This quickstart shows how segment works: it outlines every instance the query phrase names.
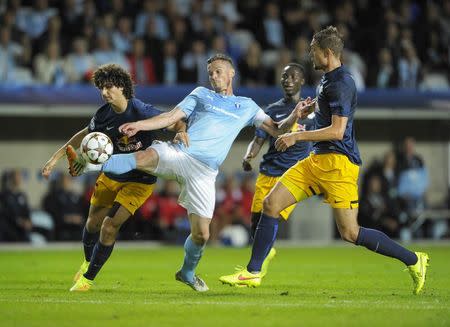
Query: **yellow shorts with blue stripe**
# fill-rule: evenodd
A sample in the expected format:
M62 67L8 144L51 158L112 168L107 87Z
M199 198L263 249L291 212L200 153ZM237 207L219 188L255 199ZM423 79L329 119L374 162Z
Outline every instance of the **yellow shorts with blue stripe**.
M330 153L326 154L312 154L292 167L281 176L280 181L298 201L313 195L323 194L325 198L325 202L329 203L333 208L358 208L358 184L359 166L351 162L344 154Z
M155 184L148 184L133 182L118 182L111 179L102 173L98 178L96 182L94 192L90 201L91 205L108 208L112 207L113 203L117 202L132 214L143 204L152 193L155 186Z
M281 177L273 177L260 173L257 178L255 187L255 191L252 203L251 212L253 213L257 213L262 211L264 198L268 195L272 188L273 188L280 178ZM290 215L294 209L296 205L295 204L283 210L280 214L283 219L287 220Z

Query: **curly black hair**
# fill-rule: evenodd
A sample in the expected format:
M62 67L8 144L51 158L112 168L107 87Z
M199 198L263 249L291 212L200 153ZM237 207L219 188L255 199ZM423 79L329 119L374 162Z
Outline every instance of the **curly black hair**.
M101 91L104 87L110 87L114 86L123 88L123 93L126 99L131 99L134 95L134 84L129 73L124 69L120 66L116 64L105 64L96 69L93 75L92 80L95 86Z

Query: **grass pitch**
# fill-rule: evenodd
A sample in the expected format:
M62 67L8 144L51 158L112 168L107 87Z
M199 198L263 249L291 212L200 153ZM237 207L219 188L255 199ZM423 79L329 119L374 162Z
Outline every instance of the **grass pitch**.
M197 272L204 278L211 290L202 294L196 293L186 286L174 280L174 274L181 264L184 250L180 247L137 249L121 248L119 242L112 256L98 276L94 288L88 293L69 293L73 276L82 261L82 250L0 251L0 326L215 326L404 326L450 326L450 246L412 247L430 253L431 261L425 292L418 296L412 295L412 282L408 273L403 271L403 265L395 260L374 254L362 248L349 246L320 248L278 248L278 252L261 287L255 289L235 288L221 284L218 280L219 275L232 273L234 265L247 263L251 249L207 248Z

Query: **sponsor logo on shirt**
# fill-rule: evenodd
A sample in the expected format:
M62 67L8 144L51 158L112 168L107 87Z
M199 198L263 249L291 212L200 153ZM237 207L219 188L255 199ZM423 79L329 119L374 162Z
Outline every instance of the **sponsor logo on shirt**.
M143 146L142 142L135 139L137 138L133 137L129 138L130 137L123 135L117 142L117 146L121 152L133 152L138 150L142 148Z

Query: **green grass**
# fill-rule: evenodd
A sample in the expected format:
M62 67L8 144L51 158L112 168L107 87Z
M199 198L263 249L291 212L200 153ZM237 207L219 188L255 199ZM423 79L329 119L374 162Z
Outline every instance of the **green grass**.
M423 248L432 256L425 292L419 296L412 295L412 282L408 273L403 271L403 265L395 260L377 255L356 247L300 248L280 248L261 287L254 289L234 288L218 283L218 276L233 272L234 265L247 263L250 249L208 248L197 271L208 284L211 290L202 294L196 293L186 286L174 280L174 273L180 265L183 255L182 248L163 248L135 249L121 248L119 243L110 259L96 279L95 289L87 293L68 293L72 278L82 260L81 251L69 250L57 250L0 252L0 326L176 326L322 326L450 326L450 246L439 246Z

